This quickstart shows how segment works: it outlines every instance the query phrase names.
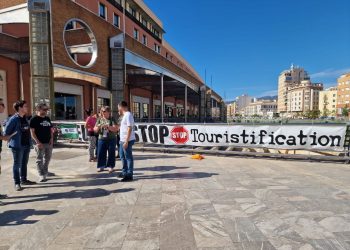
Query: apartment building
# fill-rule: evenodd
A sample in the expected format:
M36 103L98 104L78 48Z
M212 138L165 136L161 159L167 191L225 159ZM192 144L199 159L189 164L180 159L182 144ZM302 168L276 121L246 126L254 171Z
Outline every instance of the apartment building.
M337 95L338 91L337 87L332 87L325 90L319 92L319 105L320 115L323 116L336 116L337 112Z
M287 92L287 112L289 116L297 116L309 111L318 110L319 108L319 97L320 93L323 89L323 83L313 83L309 80L304 80L299 84L288 87Z
M260 116L266 118L272 118L277 112L277 100L272 101L270 100L261 100L257 101L254 101L244 108L244 117Z
M236 97L236 109L238 112L243 111L243 109L249 105L249 104L253 102L254 98L246 94L243 94L243 95Z
M338 115L342 115L342 109L345 108L350 108L350 72L339 77L337 81L338 82L337 93L337 113Z
M288 70L283 71L279 76L278 81L278 113L279 113L283 116L284 114L288 112L288 108L289 98L288 90L292 88L294 86L301 84L302 81L306 81L310 80L310 78L308 74L303 68L296 66L292 64L290 69Z

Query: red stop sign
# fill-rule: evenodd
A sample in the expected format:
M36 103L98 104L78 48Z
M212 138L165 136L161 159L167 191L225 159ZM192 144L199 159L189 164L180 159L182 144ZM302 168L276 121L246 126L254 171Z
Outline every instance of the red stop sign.
M185 144L189 139L189 134L188 130L181 126L178 126L173 128L170 133L171 137L172 140L177 144Z

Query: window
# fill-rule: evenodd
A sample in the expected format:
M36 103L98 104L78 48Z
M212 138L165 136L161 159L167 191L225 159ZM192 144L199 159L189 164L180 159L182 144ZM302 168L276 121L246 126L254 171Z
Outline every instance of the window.
M75 28L75 22L73 21L71 22L69 22L66 26L66 30L71 30Z
M161 47L157 44L155 42L154 46L154 50L158 53L160 54L161 52Z
M167 51L166 54L166 59L168 59L169 55Z
M119 15L118 15L114 13L113 18L113 25L119 28L120 26L120 19Z
M130 8L130 12L132 16L136 17L136 10L132 8Z
M143 35L142 39L142 43L147 46L147 36L145 35Z
M110 106L110 99L104 98L100 98L100 96L97 100L97 104L98 108L100 108L104 106Z
M134 102L133 105L133 114L135 118L140 118L140 103L136 102Z
M143 17L142 19L142 23L146 28L148 25L147 19L146 21Z
M158 37L160 37L160 35L159 31L155 30L154 29L154 34Z
M139 38L139 31L136 29L134 29L134 39L138 40Z
M161 105L155 105L155 118L161 118Z
M148 118L149 116L149 104L144 103L143 106L143 118Z
M100 3L99 4L99 16L105 19L107 19L106 8L106 6L104 4Z

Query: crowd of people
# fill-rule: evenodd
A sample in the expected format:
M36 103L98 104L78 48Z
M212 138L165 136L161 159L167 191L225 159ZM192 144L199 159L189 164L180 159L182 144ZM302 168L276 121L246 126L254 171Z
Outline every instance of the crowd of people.
M28 180L27 175L27 168L31 149L34 148L36 153L36 165L39 178L38 182L46 182L50 174L49 169L49 164L52 156L54 140L53 125L48 115L49 108L45 103L41 103L36 106L34 116L30 117L28 105L25 101L21 100L14 103L13 108L16 113L7 120L5 126L0 122L0 161L1 157L2 141L7 141L8 146L12 153L13 159L13 172L14 186L16 191L22 191L24 186L33 185L38 183ZM102 172L108 169L109 173L115 172L116 158L120 158L122 165L122 170L118 176L124 182L133 180L134 159L133 159L132 148L135 142L134 119L130 111L127 102L123 101L118 104L119 119L116 120L112 115L110 107L106 106L101 108L99 114L94 113L92 109L86 110L87 118L85 123L86 127L89 145L88 150L89 158L89 162L96 162L98 172ZM5 109L5 102L0 98L0 113L3 113ZM5 204L1 200L6 199L7 195L0 195L0 206ZM1 163L0 165L0 175L1 173ZM116 148L118 153L116 157Z

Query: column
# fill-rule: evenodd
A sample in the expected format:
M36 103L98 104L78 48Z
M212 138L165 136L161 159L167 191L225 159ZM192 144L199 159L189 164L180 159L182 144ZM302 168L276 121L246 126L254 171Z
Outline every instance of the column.
M49 104L51 109L50 115L52 119L55 119L53 111L54 109L54 89L52 73L51 49L50 26L50 15L49 11L50 5L49 0L44 0L45 4L39 5L35 5L32 0L28 1L29 21L29 44L31 64L31 87L32 91L31 104L32 108L36 106L39 103L43 102Z
M161 79L161 120L163 124L164 122L164 75L162 74L160 75Z
M125 52L123 48L111 48L111 76L112 74L111 81L111 106L113 114L113 117L118 117L118 110L117 105L120 101L125 100L125 94L128 93L128 86L125 85ZM129 103L129 104L131 108L131 104Z
M187 113L188 99L188 88L186 84L185 86L185 99L184 110L185 114L184 112L185 118L185 122L187 122Z

